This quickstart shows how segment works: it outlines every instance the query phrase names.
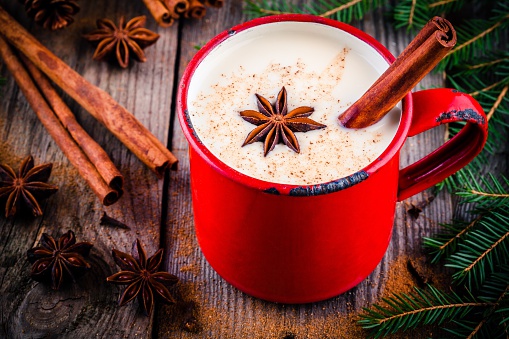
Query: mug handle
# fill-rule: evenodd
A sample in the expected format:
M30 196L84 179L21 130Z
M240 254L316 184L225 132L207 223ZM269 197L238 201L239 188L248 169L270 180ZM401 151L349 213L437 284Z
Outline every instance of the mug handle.
M486 141L488 133L488 124L486 116L480 104L469 95L452 89L440 88L424 90L412 93L413 101L413 117L408 136L413 136L445 123L464 121L468 123L453 138L428 155L412 164L400 170L399 175L399 182L398 201L401 201L438 183L465 166L476 156L480 153Z

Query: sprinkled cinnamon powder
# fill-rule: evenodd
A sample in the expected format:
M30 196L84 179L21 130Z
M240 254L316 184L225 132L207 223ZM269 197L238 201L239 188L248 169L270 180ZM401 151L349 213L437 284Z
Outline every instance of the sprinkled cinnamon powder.
M371 306L362 300L356 308L345 297L343 302L333 299L327 301L303 305L285 305L267 302L249 297L237 290L225 285L224 281L218 282L219 277L205 264L207 281L195 281L203 279L202 273L189 280L183 280L178 287L179 300L177 305L163 307L159 321L159 333L161 337L238 339L249 338L272 339L331 338L354 339L367 337L367 332L356 324L363 307ZM383 290L377 299L380 304L382 297L388 297L395 293L410 293L419 282L416 274L427 279L440 289L446 289L450 282L447 275L436 270L438 265L431 266L426 263L426 257L420 254L402 255L389 264L389 270L377 277L383 285ZM428 337L437 331L432 327L426 327L393 335L386 337L391 339L408 338L419 339ZM181 273L193 273L190 264L189 269L185 267ZM409 261L413 269L409 268ZM238 321L243 319L244 323Z

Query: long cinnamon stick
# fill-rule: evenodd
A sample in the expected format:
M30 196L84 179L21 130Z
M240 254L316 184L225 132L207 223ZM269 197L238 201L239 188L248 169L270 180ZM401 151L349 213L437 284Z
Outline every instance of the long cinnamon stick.
M92 164L97 170L108 186L116 190L121 196L123 188L123 177L110 159L106 152L88 134L78 123L74 115L69 108L58 94L45 75L40 72L26 57L20 56L27 69L31 75L33 80L59 119L61 123L88 158Z
M88 82L69 66L52 53L38 41L4 10L0 6L0 32L20 51L55 83L82 106L109 130L144 163L156 173L158 177L162 177L167 166L176 168L177 160L169 150L128 111L114 100L109 94Z
M174 13L168 8L163 4L161 0L142 0L147 8L158 24L163 27L168 27L174 24Z
M456 33L450 22L440 17L433 17L401 54L369 89L366 93L343 113L339 118L342 125L349 128L363 128L374 124L384 116L436 66L456 43Z
M100 199L104 205L110 205L117 201L119 197L118 193L107 185L96 169L90 162L81 149L76 145L71 137L64 128L55 114L49 106L32 80L30 76L20 61L14 53L4 38L0 35L0 54L9 70L32 108L42 123L59 147L89 185L94 192Z

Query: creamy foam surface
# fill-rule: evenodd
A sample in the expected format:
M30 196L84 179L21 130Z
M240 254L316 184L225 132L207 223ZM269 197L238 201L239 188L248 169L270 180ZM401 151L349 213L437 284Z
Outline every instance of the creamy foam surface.
M378 123L365 129L355 130L343 128L337 118L343 111L363 94L387 67L386 61L366 44L349 34L327 26L313 23L281 22L243 31L224 42L209 54L195 71L188 90L188 112L194 129L201 142L218 158L229 166L246 175L273 183L304 185L324 183L353 174L377 159L387 147L396 133L401 112L397 107ZM278 144L265 158L262 141L241 147L246 137L256 126L242 119L238 113L246 109L258 110L255 92L273 102L282 86L286 88L288 95L288 111L301 106L312 106L315 111L309 118L328 126L324 129L295 134L300 145L300 153L296 153L283 144Z

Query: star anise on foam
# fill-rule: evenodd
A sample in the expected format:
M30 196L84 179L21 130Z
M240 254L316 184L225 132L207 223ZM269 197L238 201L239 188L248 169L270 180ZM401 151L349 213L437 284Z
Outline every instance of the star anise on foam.
M136 17L126 22L125 17L121 16L118 28L113 21L109 19L101 19L97 20L97 25L98 29L82 36L91 42L99 42L93 56L93 60L103 60L110 57L115 56L120 66L124 68L128 67L130 56L140 62L145 62L146 58L143 49L155 43L160 38L158 34L143 27L146 21L146 16L140 16Z
M42 236L40 243L41 246L33 248L27 251L28 260L33 264L31 271L31 276L35 281L46 282L50 281L52 289L58 290L63 282L70 278L74 281L91 267L85 260L94 244L87 242L82 242L76 243L75 233L70 230L61 236L57 241L45 232Z
M178 278L168 272L158 271L163 259L163 249L159 249L153 256L147 259L146 253L138 238L133 245L132 255L113 249L112 254L115 261L122 270L107 278L108 282L121 285L128 285L122 294L119 299L119 306L124 305L138 296L139 303L146 315L150 315L154 306L154 297L157 296L161 297L163 301L169 304L175 304L175 300L169 291L168 287L178 282Z
M259 141L264 141L264 156L274 149L275 145L282 141L287 146L294 151L300 153L300 147L294 132L306 132L323 128L327 126L308 118L314 111L313 107L303 106L294 109L288 113L287 98L287 93L285 87L282 87L277 97L276 101L273 105L265 98L260 95L256 94L257 102L259 111L247 110L240 112L241 117L245 120L253 124L258 126L249 133L242 146Z
M0 200L6 200L5 215L7 217L13 216L23 208L28 208L34 216L39 216L43 214L37 199L44 199L57 191L59 187L46 183L51 173L52 167L51 163L40 165L34 167L34 161L32 156L29 156L23 160L17 173L9 166L4 164L0 164Z

